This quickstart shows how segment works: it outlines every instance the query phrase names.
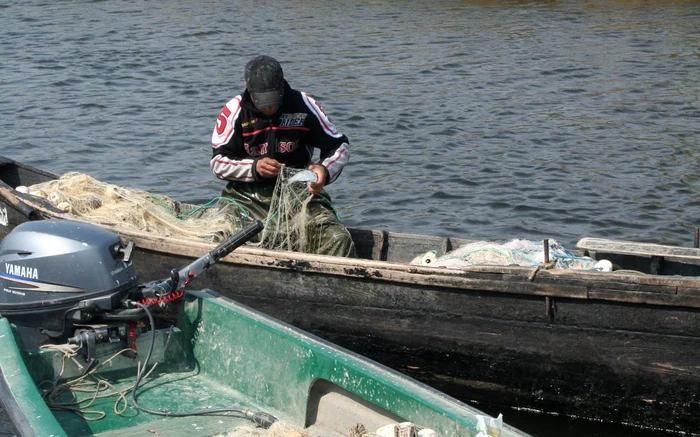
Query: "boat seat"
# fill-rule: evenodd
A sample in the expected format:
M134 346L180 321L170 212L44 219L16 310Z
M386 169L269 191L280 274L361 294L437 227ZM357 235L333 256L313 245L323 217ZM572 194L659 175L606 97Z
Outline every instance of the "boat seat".
M592 252L616 254L653 257L668 257L684 259L690 261L700 261L700 249L647 243L632 242L597 238L586 238L580 239L576 247L583 252Z
M615 270L631 270L658 275L700 276L700 249L658 244L611 240L596 238L582 238L575 247L584 255L597 259L607 259L613 263Z

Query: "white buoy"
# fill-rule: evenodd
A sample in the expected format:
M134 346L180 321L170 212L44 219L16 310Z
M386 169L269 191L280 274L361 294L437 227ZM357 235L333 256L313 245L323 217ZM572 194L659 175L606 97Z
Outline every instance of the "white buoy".
M15 188L16 191L22 193L29 193L29 191L28 187L22 185Z
M424 266L430 266L434 265L437 260L437 256L434 252L430 251L425 254L421 259L420 265Z
M594 265L593 270L595 270L603 272L609 272L613 271L613 267L612 263L608 260L603 259L599 261Z

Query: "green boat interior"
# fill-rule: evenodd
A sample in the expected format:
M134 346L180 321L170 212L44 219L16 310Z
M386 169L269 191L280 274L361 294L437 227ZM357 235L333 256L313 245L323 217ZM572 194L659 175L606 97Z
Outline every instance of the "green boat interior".
M419 384L409 383L392 371L242 306L211 291L188 292L180 309L176 325L147 332L136 340L137 356L143 360L153 337L153 348L146 372L136 392L139 407L165 413L187 412L231 408L271 414L280 421L310 431L312 435L347 436L351 427L361 425L368 430L409 420L417 424L427 424L442 436L476 434L476 416L464 416L465 405ZM2 364L5 381L21 401L20 405L26 418L44 418L37 422L46 435L53 435L58 425L76 436L186 435L190 437L220 435L241 427L255 427L254 423L238 414L217 414L177 417L167 417L145 413L132 405L130 392L137 377L138 359L120 351L121 345L106 343L96 352L97 363L82 381L101 379L100 386L75 384L54 398L48 395L53 387L80 379L86 364L80 356L69 357L56 346L23 351L19 332L5 319L0 319L0 348L12 351ZM80 414L70 410L48 410L47 402L70 402L74 397L80 400ZM120 391L125 398L113 394ZM12 361L12 356L23 358Z

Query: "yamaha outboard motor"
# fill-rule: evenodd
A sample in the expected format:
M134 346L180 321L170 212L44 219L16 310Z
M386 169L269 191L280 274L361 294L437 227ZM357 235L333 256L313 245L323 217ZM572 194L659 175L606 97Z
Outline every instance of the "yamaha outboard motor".
M129 258L134 244L125 245L117 235L94 225L64 220L43 220L24 223L18 226L0 242L0 313L17 325L42 329L48 336L62 336L73 324L90 322L98 315L110 312L119 307L123 298L138 289L138 281L135 268Z

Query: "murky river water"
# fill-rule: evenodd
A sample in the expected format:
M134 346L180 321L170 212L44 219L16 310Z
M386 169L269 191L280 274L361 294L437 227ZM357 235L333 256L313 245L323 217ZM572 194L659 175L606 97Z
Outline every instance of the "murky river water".
M78 169L105 181L166 194L185 201L203 201L217 196L222 185L209 171L210 138L218 112L226 101L243 90L243 66L250 57L264 53L280 59L291 86L313 94L351 141L352 160L338 182L328 188L347 226L485 239L552 238L571 248L583 236L641 240L691 246L694 228L700 225L700 1L418 1L168 1L0 1L0 154L59 173ZM576 435L577 422L541 419L521 426L537 436ZM582 435L624 435L601 427Z

